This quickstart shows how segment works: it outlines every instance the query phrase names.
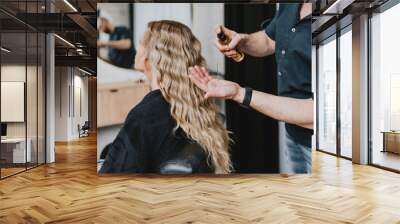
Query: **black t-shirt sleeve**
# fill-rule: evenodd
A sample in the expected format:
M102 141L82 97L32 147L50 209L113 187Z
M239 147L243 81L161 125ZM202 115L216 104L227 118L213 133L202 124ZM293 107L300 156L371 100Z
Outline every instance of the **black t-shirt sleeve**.
M112 63L118 66L126 68L132 68L134 63L134 59L136 52L134 47L134 43L131 31L125 27L116 27L114 32L110 34L110 40L112 41L125 40L129 40L131 41L131 45L129 49L123 49L109 48L108 56Z
M113 142L107 146L109 151L106 157L102 167L98 173L142 173L146 172L148 156L146 152L146 148L144 132L144 127L139 119L132 112L127 118L123 126L119 132L117 136Z
M132 40L132 33L126 28L122 28L119 32L120 39L127 39Z
M271 22L266 26L265 30L264 30L267 35L268 35L268 37L275 41L276 37L276 23L278 15L278 13L275 13L275 15Z

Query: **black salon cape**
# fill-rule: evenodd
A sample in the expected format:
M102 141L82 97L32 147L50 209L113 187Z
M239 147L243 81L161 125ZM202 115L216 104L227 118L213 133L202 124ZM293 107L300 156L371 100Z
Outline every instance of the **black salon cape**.
M170 107L163 97L160 90L154 90L146 95L141 102L134 107L129 113L122 127L114 141L110 144L106 146L104 150L108 151L101 169L98 173L158 173L161 164L177 154L182 147L189 141L179 128L175 133L173 130L177 124L170 114Z

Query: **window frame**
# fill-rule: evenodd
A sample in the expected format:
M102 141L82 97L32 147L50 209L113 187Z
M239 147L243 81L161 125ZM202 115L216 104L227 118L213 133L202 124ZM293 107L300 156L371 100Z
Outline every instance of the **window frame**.
M350 23L345 26L326 38L318 41L316 44L316 105L316 150L325 153L342 158L349 160L353 158L342 155L341 144L341 128L340 105L341 101L340 96L341 72L340 59L341 61L340 54L340 37L348 32L352 32L352 23ZM319 53L318 49L323 42L325 44L331 41L336 41L336 62L335 60L336 66L336 141L335 139L336 145L336 149L335 153L330 152L321 148L320 149L319 136L320 136L319 131L319 105L318 100L320 95L319 90L319 81L320 83L319 74Z

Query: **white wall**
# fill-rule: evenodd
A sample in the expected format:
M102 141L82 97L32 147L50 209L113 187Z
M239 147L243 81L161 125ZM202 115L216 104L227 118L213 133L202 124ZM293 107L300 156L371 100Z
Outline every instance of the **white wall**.
M71 126L71 134L72 138L79 138L78 125L82 126L86 120L87 122L88 120L88 80L87 76L82 76L82 73L78 71L78 75L77 72L76 68L75 70L74 79L74 92L71 94L75 95L70 97L74 99L74 107L75 113L72 113ZM79 110L79 109L82 109L81 114ZM80 89L80 93L76 92Z
M31 67L26 68L25 65L2 65L1 71L2 77L1 76L2 86L1 93L2 93L1 97L3 101L1 103L1 115L2 113L1 121L9 123L10 129L14 125L19 125L17 123L24 123L24 93L25 91L23 86L26 82L25 77L26 73L26 69L31 70ZM7 90L7 86L12 85L21 85L22 82L22 89L20 89L12 96L3 95L8 93L4 91L17 91L15 89L9 89ZM9 100L13 98L18 97L16 98L20 100L11 108L7 108L8 104L4 104ZM24 131L20 133L21 137L25 135ZM10 119L14 122L8 122L7 119ZM19 110L17 111L9 111L11 110ZM12 103L11 101L6 103Z
M224 74L224 59L223 55L219 53L213 44L216 36L214 33L214 27L219 24L223 24L224 20L224 7L222 3L203 3L199 4L191 3L167 3L169 4L136 3L134 6L134 37L135 46L138 46L140 40L144 32L146 31L148 22L156 20L161 20L165 19L178 21L190 27L195 36L198 38L202 45L202 53L206 60L208 65L208 68L214 71L217 71Z
M214 43L216 36L214 32L214 28L218 25L224 25L224 3L193 3L193 10L192 31L202 44L202 51L203 55L207 61L208 68L214 71L224 74L225 72L225 65L223 56L217 49L214 45Z
M56 67L55 96L55 141L67 141L79 138L78 137L78 124L83 125L88 119L88 78L81 72L75 68L67 67ZM80 114L77 105L82 105L82 114ZM79 98L77 98L79 88L81 96L80 98L81 102L78 102Z
M99 11L100 9L100 14L103 10L104 11L112 18L112 23L116 26L124 26L129 27L129 3L100 3L96 5Z
M134 38L135 46L138 46L140 39L145 31L146 31L148 22L156 20L161 20L165 19L178 21L190 27L191 25L191 3L166 3L162 4L158 3L135 3L134 6Z
M55 141L68 141L68 116L69 104L68 100L69 100L68 92L69 84L68 67L56 67L55 70Z

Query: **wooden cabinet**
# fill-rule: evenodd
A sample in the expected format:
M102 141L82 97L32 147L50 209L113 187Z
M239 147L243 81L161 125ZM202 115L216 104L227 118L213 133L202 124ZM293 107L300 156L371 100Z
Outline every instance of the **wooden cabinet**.
M386 152L390 152L400 154L400 132L383 132L383 144L384 146L383 151Z
M133 81L129 80L122 82L116 82L104 84L98 84L97 93L97 123L98 127L102 127L121 124L124 122L127 115L132 108L143 99L144 96L149 92L150 88L148 83L143 81Z

